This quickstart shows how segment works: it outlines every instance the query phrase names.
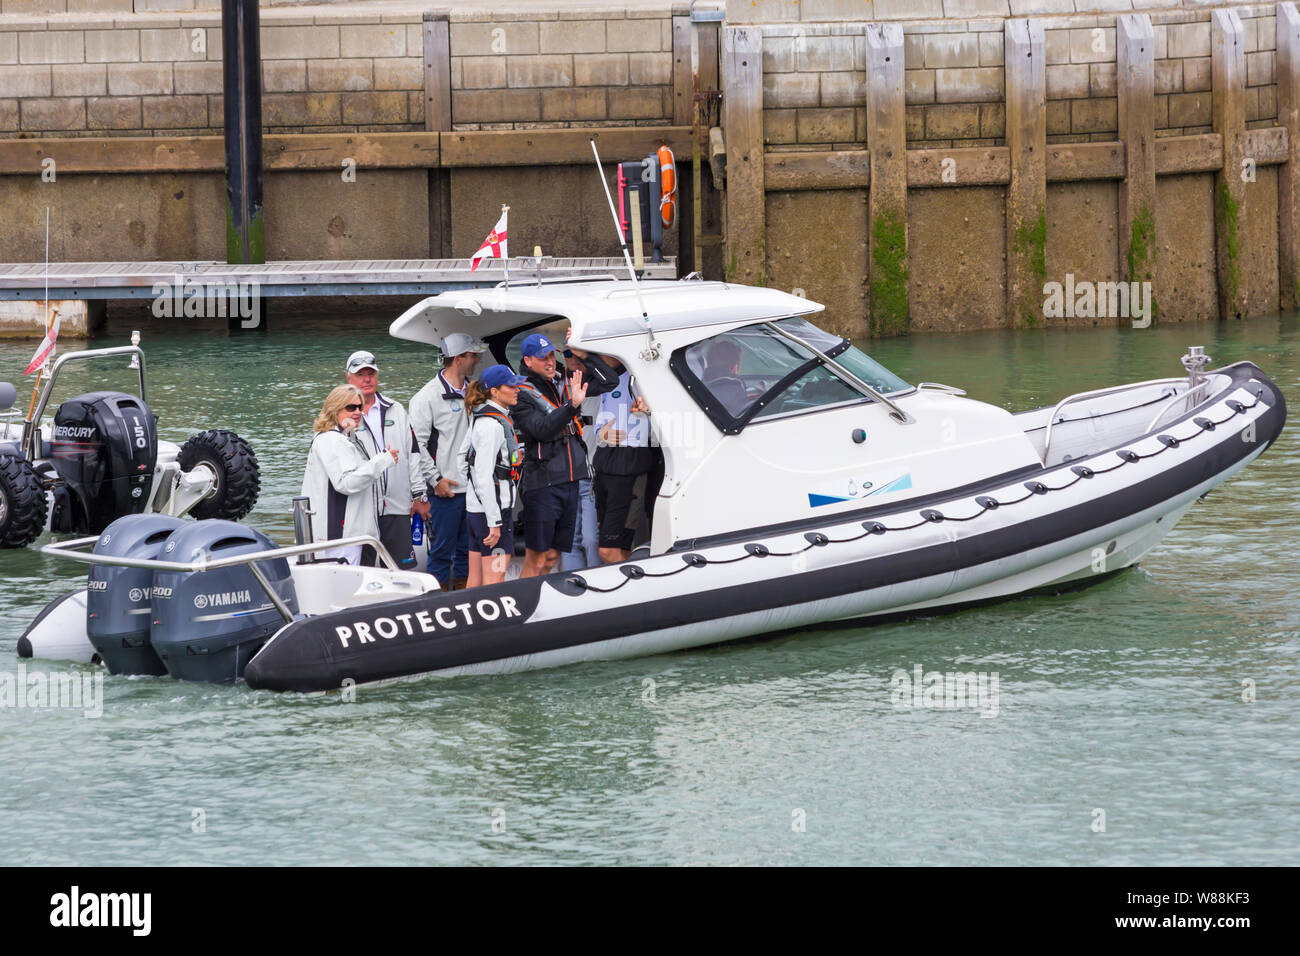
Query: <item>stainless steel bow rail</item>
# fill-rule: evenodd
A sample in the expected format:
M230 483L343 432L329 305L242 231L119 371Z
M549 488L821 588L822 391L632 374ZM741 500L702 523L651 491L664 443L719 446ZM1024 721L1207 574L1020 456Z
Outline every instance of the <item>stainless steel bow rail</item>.
M1068 396L1060 401L1053 409L1046 427L1042 463L1047 465L1053 426L1060 424L1066 424L1080 419L1070 420L1062 419L1058 421L1058 417L1065 406L1084 399L1101 397L1159 385L1188 385L1188 378L1165 378L1081 392ZM1175 389L1173 393L1162 398L1176 398L1181 395ZM1146 430L1149 431L1164 413L1163 410ZM1185 393L1190 397L1192 389Z
M139 382L139 398L147 403L145 377L145 357L143 352L136 344L100 349L71 352L58 356L48 377L45 381L37 402L30 417L25 420L22 442L24 453L34 460L40 457L40 433L39 424L52 394L60 370L69 362L131 354L134 358L130 368L138 370Z
M1174 386L1169 393L1154 401L1162 406L1144 431L1149 433L1169 411L1176 406L1179 399L1186 399L1185 411L1190 412L1195 406L1208 398L1209 379L1206 374L1206 368L1211 360L1202 346L1188 346L1188 352L1179 359L1188 372L1188 377L1184 379L1174 378L1158 379L1077 393L1066 397L1055 406L1048 420L1044 437L1043 465L1047 466L1053 426L1079 420L1058 419L1063 407L1086 398L1094 398L1157 385L1167 385ZM1187 385L1186 392L1178 392L1177 385Z
M99 541L99 536L90 536L47 544L40 549L42 553L85 563L176 572L202 572L246 564L265 593L287 623L294 619L293 614L275 592L257 564L264 561L290 557L324 550L357 545L370 545L389 570L400 571L399 567L382 543L373 535L358 535L350 537L298 544L268 550L212 559L208 558L187 562L179 562L95 554L83 550Z

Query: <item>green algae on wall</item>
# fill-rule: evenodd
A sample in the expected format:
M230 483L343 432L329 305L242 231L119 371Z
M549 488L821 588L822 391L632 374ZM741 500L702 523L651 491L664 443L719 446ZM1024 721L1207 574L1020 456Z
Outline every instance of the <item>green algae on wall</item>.
M873 337L900 335L908 332L909 324L908 281L909 277L906 242L906 224L899 212L889 211L877 217L872 227L871 274L870 332Z
M260 207L254 211L250 221L247 225L249 245L248 259L244 258L243 241L235 225L233 209L227 199L226 218L227 263L258 264L266 262L264 212Z
M1225 317L1231 311L1237 319L1243 316L1235 310L1240 282L1239 238L1238 233L1239 203L1232 193L1228 183L1225 179L1220 182L1216 195L1215 211L1218 241L1222 244L1218 255L1226 258L1221 267L1221 280L1220 301L1224 303L1220 317Z
M1153 212L1150 207L1143 207L1134 218L1131 234L1128 256L1128 278L1130 282L1150 282L1153 277L1153 270L1155 259L1154 236L1155 229ZM1150 305L1150 319L1153 324L1156 319L1158 306L1153 290Z
M1030 267L1035 280L1034 290L1026 290L1019 306L1020 311L1019 320L1026 327L1036 327L1041 323L1040 309L1031 308L1025 303L1036 300L1037 291L1044 288L1046 281L1046 244L1047 224L1044 210L1040 212L1038 219L1032 227L1017 226L1014 244L1015 252L1022 256L1028 256Z

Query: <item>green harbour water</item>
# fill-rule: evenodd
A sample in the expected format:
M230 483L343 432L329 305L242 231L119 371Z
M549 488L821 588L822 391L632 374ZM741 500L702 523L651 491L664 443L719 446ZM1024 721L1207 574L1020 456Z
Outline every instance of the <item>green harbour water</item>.
M51 708L0 707L0 864L976 864L1057 865L1300 864L1300 441L1294 421L1265 456L1196 505L1142 565L1077 594L1022 599L893 624L821 630L717 648L494 677L432 679L356 691L356 697L283 695L158 678L104 677L102 717ZM178 442L207 427L231 427L252 443L262 466L262 497L247 522L291 544L290 500L299 491L313 416L354 348L376 352L384 391L404 402L434 373L432 349L387 338L388 313L323 319L273 316L269 333L238 334L176 322L113 320L95 346L126 344L132 327L143 329L150 400L163 438ZM1074 391L1182 373L1177 359L1191 343L1204 345L1217 365L1249 358L1280 384L1293 411L1300 407L1300 315L1233 323L925 336L860 344L908 381L940 381L1014 410L1050 404ZM16 639L46 603L84 582L84 568L27 550L0 552L0 672L17 673ZM896 707L892 675L922 671L986 672L998 677L998 712ZM57 398L132 382L123 359L69 375ZM35 344L0 342L0 380L17 380ZM29 671L94 674L92 667L28 660Z

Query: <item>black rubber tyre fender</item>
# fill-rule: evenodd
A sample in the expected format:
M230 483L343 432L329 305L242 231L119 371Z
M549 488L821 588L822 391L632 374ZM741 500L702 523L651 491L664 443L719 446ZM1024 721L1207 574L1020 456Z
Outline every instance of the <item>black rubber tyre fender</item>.
M35 541L44 530L48 504L41 480L31 464L24 458L8 455L0 455L0 548L23 548Z
M202 432L188 439L179 450L178 461L183 471L188 472L201 462L209 464L218 476L216 493L198 504L189 512L196 518L238 520L248 514L256 503L260 488L260 473L258 461L250 445L236 433L221 428Z

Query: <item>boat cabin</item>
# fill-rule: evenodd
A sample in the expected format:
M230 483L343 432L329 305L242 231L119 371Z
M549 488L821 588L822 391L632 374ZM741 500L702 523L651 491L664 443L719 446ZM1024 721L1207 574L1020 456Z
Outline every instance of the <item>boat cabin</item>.
M814 322L823 305L776 290L694 280L527 282L489 289L450 292L424 299L392 323L390 335L437 346L448 333L465 332L487 342L495 361L519 368L519 342L534 330L568 321L570 347L612 356L628 368L650 409L651 433L663 450L666 473L655 504L652 554L752 529L915 498L1042 462L1023 428L1008 411L961 397L960 389L905 382L845 339L823 330Z

